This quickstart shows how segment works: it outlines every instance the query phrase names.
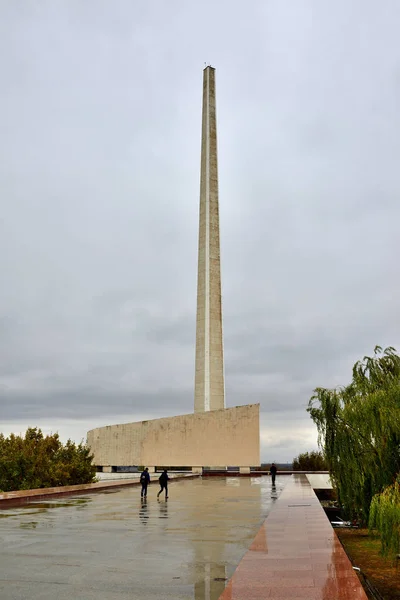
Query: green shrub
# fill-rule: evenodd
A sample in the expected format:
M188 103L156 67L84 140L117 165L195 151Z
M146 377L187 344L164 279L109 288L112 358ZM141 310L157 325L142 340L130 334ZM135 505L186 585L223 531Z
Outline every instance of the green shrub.
M95 479L96 470L92 462L93 457L87 447L82 443L76 444L69 439L65 445L60 441L58 434L44 436L41 430L37 428L29 428L23 437L12 434L7 438L0 434L0 491L9 491L92 483Z
M382 554L385 556L390 556L394 559L399 555L400 551L400 474L392 485L388 486L380 493L375 495L372 499L369 516L369 525L370 529L376 529L380 534L382 546Z

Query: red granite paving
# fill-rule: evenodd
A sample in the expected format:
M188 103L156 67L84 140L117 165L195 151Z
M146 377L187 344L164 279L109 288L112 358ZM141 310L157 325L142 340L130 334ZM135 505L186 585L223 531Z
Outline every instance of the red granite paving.
M245 554L219 600L368 600L357 576L305 475L292 475L272 510L258 532L250 548Z

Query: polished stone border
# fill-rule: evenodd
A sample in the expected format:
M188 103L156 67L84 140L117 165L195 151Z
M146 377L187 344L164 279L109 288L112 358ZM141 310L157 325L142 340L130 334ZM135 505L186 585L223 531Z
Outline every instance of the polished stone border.
M245 554L219 600L352 600L368 600L357 576L326 515L305 475L292 475L273 508L258 532L250 548Z
M231 471L214 469L212 470L206 470L202 471L202 477L253 477L270 476L270 471L250 471L246 472L236 471ZM277 471L277 475L282 476L286 476L303 474L312 475L328 475L330 471L300 471L287 470L283 471Z
M34 500L59 497L67 495L81 494L98 492L110 489L114 489L140 485L140 481L137 479L133 480L120 480L104 481L90 484L86 484L35 489L0 493L0 509L8 508L11 506L25 504ZM200 474L176 475L170 474L171 482L179 480L197 478ZM158 484L158 478L151 481L150 485L154 484Z

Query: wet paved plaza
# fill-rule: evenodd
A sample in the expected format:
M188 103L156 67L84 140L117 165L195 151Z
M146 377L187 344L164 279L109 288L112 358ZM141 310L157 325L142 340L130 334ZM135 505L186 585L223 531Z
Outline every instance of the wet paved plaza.
M269 511L288 479L284 476L277 477L276 490L272 490L270 477L241 477L196 479L171 483L169 500L156 498L158 486L149 486L147 501L141 501L139 487L134 487L54 500L41 501L0 511L0 599L5 600L103 600L135 598L217 600L258 531Z

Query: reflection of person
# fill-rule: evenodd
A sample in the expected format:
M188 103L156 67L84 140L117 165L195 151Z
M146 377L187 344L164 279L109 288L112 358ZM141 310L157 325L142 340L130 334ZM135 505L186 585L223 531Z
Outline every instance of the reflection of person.
M147 499L145 496L142 500L140 509L139 514L140 519L143 525L147 525L149 516L148 515Z
M166 502L158 502L159 510L159 518L162 519L167 519L168 517L168 503ZM164 526L166 526L166 523L164 523Z
M170 478L168 476L167 471L165 468L164 470L160 477L159 478L160 488L161 488L157 495L158 498L164 489L165 489L165 497L167 500L168 496L168 482Z
M272 463L270 469L270 474L272 478L272 485L275 485L275 481L277 470L277 466L276 468L275 463Z
M142 486L141 493L141 497L147 497L147 487L150 482L150 477L147 466L141 474L140 479L140 481Z

